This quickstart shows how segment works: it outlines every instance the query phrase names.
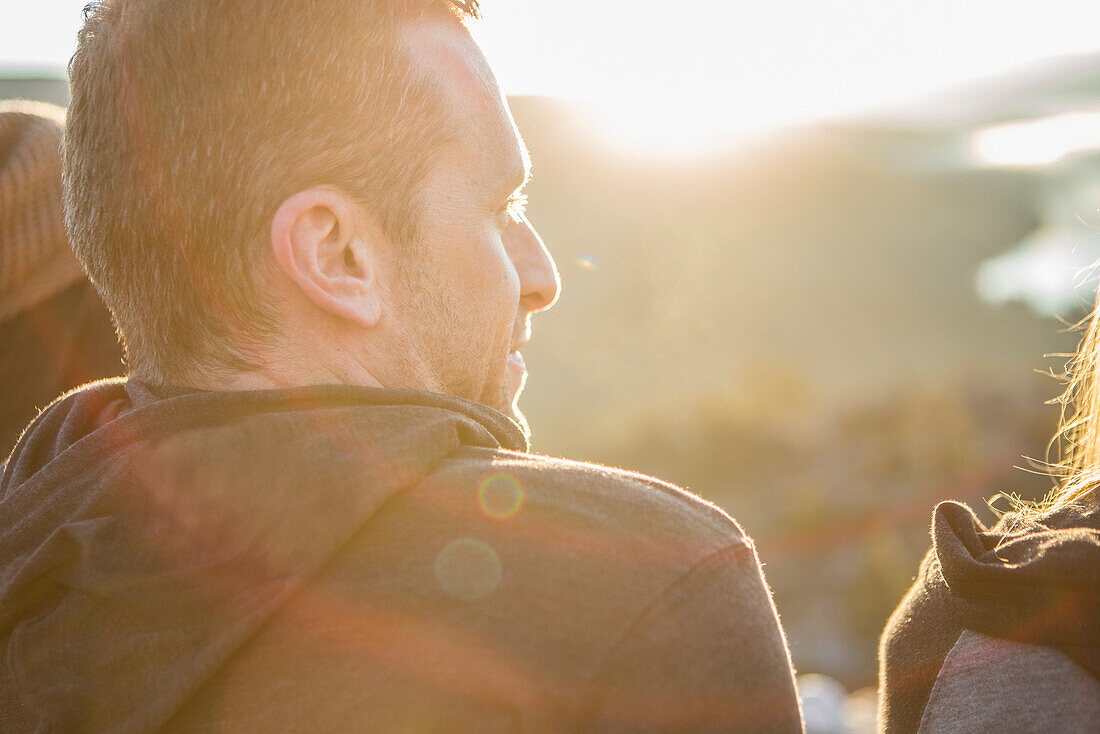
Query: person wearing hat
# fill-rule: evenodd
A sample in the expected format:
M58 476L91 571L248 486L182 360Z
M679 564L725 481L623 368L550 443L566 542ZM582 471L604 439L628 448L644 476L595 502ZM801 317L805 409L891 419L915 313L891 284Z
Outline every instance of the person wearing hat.
M5 459L26 425L56 397L74 387L93 380L123 373L121 354L110 316L69 247L62 216L60 139L66 111L52 104L19 100L0 100L0 345L0 463Z

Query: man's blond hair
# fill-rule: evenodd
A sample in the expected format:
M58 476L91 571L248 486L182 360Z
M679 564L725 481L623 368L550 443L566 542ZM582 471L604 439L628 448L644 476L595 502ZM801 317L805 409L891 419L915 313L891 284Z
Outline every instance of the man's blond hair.
M270 263L266 247L272 214L287 196L314 185L333 185L373 213L392 242L403 244L416 240L418 186L430 164L433 151L449 141L450 129L435 84L417 73L396 33L402 24L427 12L462 17L477 14L477 3L437 0L338 0L295 3L249 0L182 2L178 0L105 0L87 9L77 51L70 64L71 102L65 139L65 213L74 249L117 320L132 375L155 384L186 383L188 374L245 368L257 359L259 347L279 338L272 307L259 286Z

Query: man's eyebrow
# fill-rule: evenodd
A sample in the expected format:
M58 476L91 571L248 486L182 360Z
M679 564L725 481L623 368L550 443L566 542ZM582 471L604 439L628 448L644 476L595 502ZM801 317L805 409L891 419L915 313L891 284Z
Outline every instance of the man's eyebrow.
M530 181L532 177L532 164L530 154L525 142L521 136L519 142L520 154L522 166L522 177L519 184L513 189L517 191L525 187Z

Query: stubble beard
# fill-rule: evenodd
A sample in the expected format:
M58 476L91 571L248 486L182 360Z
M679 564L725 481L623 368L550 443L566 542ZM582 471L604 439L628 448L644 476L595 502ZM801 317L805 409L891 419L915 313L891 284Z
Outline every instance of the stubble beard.
M482 386L480 395L470 394L470 365L456 355L439 353L432 345L449 342L445 337L460 333L469 326L453 311L445 298L438 297L439 288L428 269L411 264L420 259L412 256L400 274L399 279L403 307L400 319L408 326L413 326L413 334L407 334L411 351L419 354L434 379L429 389L458 397L474 400L500 412L515 422L526 437L530 438L530 428L525 416L518 406L518 400L526 381L525 373L517 386L510 385L507 352L501 364L484 364L486 380ZM430 323L421 320L424 314L435 314L436 318Z
M526 380L526 374L522 379L518 388L514 392L509 385L506 371L500 383L495 401L484 400L480 401L496 409L514 421L520 428L526 437L530 440L530 428L526 417L518 405Z
M421 363L429 375L429 384L424 387L429 390L473 400L496 410L513 420L529 438L529 428L526 418L516 403L526 380L525 374L518 385L510 385L507 353L499 364L483 363L482 384L479 388L471 383L472 372L470 361L459 354L439 353L439 344L454 344L448 339L470 327L457 314L453 313L447 300L436 296L438 289L428 273L414 266L402 274L401 291L403 308L399 318L411 331L405 331L408 352L418 355ZM435 318L430 323L423 320L423 314L434 314ZM481 345L473 351L488 351L488 345Z

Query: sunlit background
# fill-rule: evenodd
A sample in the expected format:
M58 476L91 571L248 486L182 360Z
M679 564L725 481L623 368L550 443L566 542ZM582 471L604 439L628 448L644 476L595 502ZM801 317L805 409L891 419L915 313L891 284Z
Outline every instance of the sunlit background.
M524 350L532 373L525 401L539 451L618 464L681 483L726 508L757 539L800 673L829 675L803 678L812 731L865 731L873 694L876 638L925 552L931 507L942 498L966 498L991 520L983 500L1001 491L1035 497L1050 481L1015 468L1043 455L1057 419L1058 382L1039 373L1059 370L1079 337L1064 327L1082 316L1096 286L1090 265L1100 257L1100 5L1084 0L1036 2L859 0L775 3L486 0L474 32L496 68L534 157L530 214L561 266L565 293L556 309L536 320L534 341ZM52 0L6 8L0 36L0 95L66 100L60 73L71 53L83 3Z

